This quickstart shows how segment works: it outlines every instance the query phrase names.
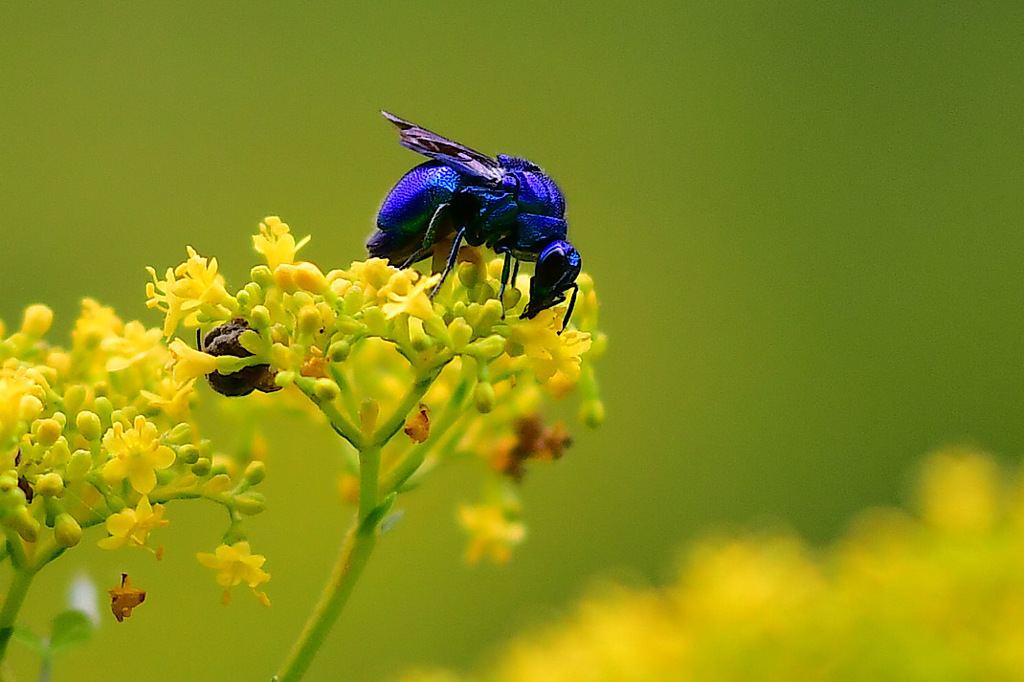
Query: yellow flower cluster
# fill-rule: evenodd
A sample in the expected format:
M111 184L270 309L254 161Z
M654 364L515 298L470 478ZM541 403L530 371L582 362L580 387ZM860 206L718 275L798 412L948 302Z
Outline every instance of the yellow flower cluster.
M164 503L182 499L208 499L222 504L235 517L261 511L263 498L250 488L257 482L246 467L251 462L214 453L210 442L200 438L191 417L194 377L177 381L169 370L172 356L159 329L150 329L135 321L124 323L111 309L86 298L72 333L72 345L66 350L45 340L54 315L45 305L29 306L18 332L7 335L0 324L0 528L6 536L4 559L11 561L15 570L32 574L81 540L84 529L102 525L109 535L97 541L102 548L148 547L150 532L167 525ZM198 316L204 308L190 306L194 294L216 308L219 279L193 251L188 265L173 275L175 286L165 286L179 320ZM236 542L244 531L236 519L225 538ZM200 279L208 285L202 292L191 285Z
M448 459L470 456L487 466L496 479L507 473L490 467L495 449L512 431L517 419L537 413L545 400L579 393L581 419L595 427L604 416L591 365L607 344L597 325L598 304L592 279L582 273L574 325L560 333L565 307L547 310L529 320L520 319L530 278L522 274L499 302L501 259L485 262L477 248L463 248L456 268L437 294L431 295L441 276L392 267L386 260L373 258L326 272L312 263L294 259L309 237L296 242L287 224L275 217L267 217L252 241L267 263L252 268L250 281L229 295L216 271L216 262L188 249L188 260L149 284L149 305L165 311L164 334L170 337L182 326L203 331L201 348L190 348L194 330L170 341L174 379L180 383L206 374L217 392L232 396L285 389L271 399L293 401L303 395L351 445L344 488L349 496L358 496L359 460L355 453L380 447L380 496L413 486L430 469ZM462 520L478 548L489 544L479 533L493 534L493 525L476 521L497 512L515 528L519 506L508 503L509 489L487 494L475 513L463 513ZM395 437L415 417L419 437ZM506 557L506 551L471 551L471 556ZM524 534L512 531L505 544L512 545Z
M473 678L479 682L545 681L572 682L814 680L1020 680L1024 664L1024 477L1014 481L987 456L957 452L934 455L926 463L918 490L918 515L887 508L863 514L845 538L825 553L814 553L794 537L714 540L693 546L676 583L660 589L607 588L583 601L568 619L514 642L491 670ZM434 675L409 675L404 682L460 678Z

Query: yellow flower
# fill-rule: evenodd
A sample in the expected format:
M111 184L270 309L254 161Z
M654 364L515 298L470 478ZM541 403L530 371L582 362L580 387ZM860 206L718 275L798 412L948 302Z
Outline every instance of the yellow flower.
M146 267L154 281L147 283L146 292L148 297L147 306L165 312L164 336L170 337L181 321L187 326L198 326L197 314L204 305L214 306L225 317L230 317L233 301L225 290L223 277L217 273L218 265L216 258L209 260L200 256L192 247L188 246L189 259L175 268L166 270L165 280L159 280L154 269Z
M526 355L534 360L535 375L540 382L547 382L560 371L569 382L575 383L580 377L581 356L591 348L591 338L589 333L569 329L558 335L561 324L561 313L555 309L546 309L531 320L513 326L511 330L511 340L522 346Z
M123 333L124 324L117 316L112 308L101 305L93 299L85 298L82 302L82 309L79 317L76 321L74 330L72 334L74 348L80 351L87 349L94 349L106 339L112 337L119 337Z
M422 320L429 320L435 316L433 306L428 294L440 279L440 273L429 276L419 276L414 283L410 281L408 273L419 274L412 270L404 270L392 276L387 286L388 291L387 295L388 301L383 306L383 311L387 319L392 319L402 314L407 314Z
M145 547L148 539L149 532L155 528L169 525L169 521L163 519L164 506L159 504L154 507L150 504L148 497L144 495L137 504L135 509L127 508L106 518L105 525L109 537L99 540L98 545L103 549L115 549L125 545L136 547Z
M169 349L174 358L173 373L173 381L180 385L201 376L211 373L217 369L217 358L204 352L192 348L180 339L176 338L169 344Z
M189 403L195 392L194 388L195 378L189 379L182 383L175 382L171 377L163 377L158 384L156 393L141 389L140 394L147 400L152 407L162 410L168 417L177 422L183 422L189 417L190 411Z
M470 543L466 552L466 560L470 563L476 563L486 555L496 563L507 563L511 557L511 550L525 539L526 531L524 524L514 519L510 519L505 509L496 505L481 505L479 506L462 506L459 511L459 520L464 529L470 534Z
M294 262L296 252L309 242L310 236L304 237L300 242L296 243L288 225L280 220L278 216L267 216L259 226L260 234L254 235L253 240L255 250L264 256L271 271L275 270L280 264L290 264Z
M174 451L159 442L157 427L140 415L135 419L134 427L126 430L120 422L115 422L103 437L103 448L114 456L103 466L102 475L108 486L128 478L133 488L138 492L146 496L156 485L156 470L166 468L172 465L175 459Z
M105 369L109 372L115 372L141 362L148 357L159 357L164 351L161 342L161 330L154 328L147 328L138 321L131 321L124 326L123 336L109 336L101 341L101 348L111 356L107 361Z
M206 553L198 553L197 558L204 566L218 571L216 582L225 589L222 599L225 606L230 602L230 588L244 582L250 587L259 601L269 607L269 600L265 593L255 591L256 587L269 581L270 575L260 568L266 560L264 556L251 554L250 545L245 541L240 541L230 545L222 544L216 549L214 554Z

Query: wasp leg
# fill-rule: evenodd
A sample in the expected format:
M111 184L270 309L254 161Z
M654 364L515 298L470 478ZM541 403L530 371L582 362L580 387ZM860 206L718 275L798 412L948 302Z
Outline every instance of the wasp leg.
M438 228L444 220L447 220L452 206L448 203L442 203L435 211L426 229L420 248L404 261L400 267L403 269L409 267L420 260L428 254L434 245L435 240Z
M455 264L460 247L466 231L465 226L458 231L455 237L452 249L443 272L441 278L433 289L430 294L430 298L434 297L440 289Z
M511 266L513 258L510 252L506 251L505 254L503 267L498 295L498 299L502 305L502 314L501 319L505 319L505 314L504 293L509 279ZM518 259L516 259L516 269L518 269Z
M578 284L574 283L572 284L573 292L565 317L563 319L563 325L559 335L564 331L571 316L576 300L578 292Z

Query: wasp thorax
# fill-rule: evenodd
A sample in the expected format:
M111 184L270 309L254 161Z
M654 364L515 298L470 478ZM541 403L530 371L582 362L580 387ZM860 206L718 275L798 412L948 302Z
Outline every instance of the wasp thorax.
M275 383L276 370L271 369L267 363L245 367L233 373L225 374L213 372L206 375L210 385L216 392L229 397L238 397L247 395L254 390L270 393L281 389ZM208 332L201 342L201 351L213 356L231 356L240 358L251 357L252 353L244 348L239 341L241 334L251 328L244 319L237 318L219 326Z

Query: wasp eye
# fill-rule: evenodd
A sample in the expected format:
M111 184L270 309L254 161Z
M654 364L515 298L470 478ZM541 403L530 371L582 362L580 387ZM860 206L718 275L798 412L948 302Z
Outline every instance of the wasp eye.
M539 257L535 271L535 277L542 283L553 285L567 279L566 286L573 281L579 273L581 262L578 252L567 242L559 240L553 242L544 249Z

